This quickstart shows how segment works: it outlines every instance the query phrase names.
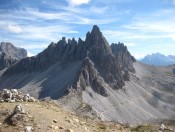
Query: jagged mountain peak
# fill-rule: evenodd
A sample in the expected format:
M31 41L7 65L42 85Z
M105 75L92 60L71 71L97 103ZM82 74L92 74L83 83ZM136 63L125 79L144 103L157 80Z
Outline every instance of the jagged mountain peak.
M91 32L88 32L85 42L80 39L77 41L73 38L68 40L67 42L65 36L57 43L51 43L45 50L34 57L24 58L1 72L0 73L0 89L7 88L16 88L31 94L33 96L39 98L45 98L58 99L62 100L61 104L70 106L70 110L81 111L93 111L93 114L89 115L97 115L101 120L114 121L122 123L129 123L138 124L149 121L160 119L166 119L173 118L175 105L174 104L175 100L173 91L175 78L172 73L173 70L175 74L174 66L171 67L159 68L148 66L138 62L134 63L135 61L134 57L132 57L127 48L123 43L114 43L110 46L98 27L94 26Z
M27 57L27 52L26 50L22 48L18 48L13 45L12 43L6 42L1 42L0 45L0 70L4 69L5 68L10 66L19 60L23 58Z
M94 25L92 31L87 33L86 39L84 42L80 37L77 42L74 38L66 40L66 37L62 37L62 39L56 43L51 43L45 50L34 57L24 59L20 61L15 65L14 65L4 72L4 75L9 75L23 73L38 72L42 72L48 69L54 65L58 63L63 66L71 64L71 63L80 62L84 65L88 65L91 70L86 69L87 74L85 75L89 76L90 80L93 79L93 80L89 82L94 89L101 94L106 96L104 89L103 92L99 89L95 89L96 85L102 89L105 87L104 84L107 83L114 89L120 89L125 85L125 81L129 79L129 72L134 72L133 61L132 57L124 44L119 43L118 45L114 44L110 47L107 41L101 32L98 26ZM98 72L98 74L90 73L91 71ZM89 60L88 63L84 63L84 60ZM93 66L89 65L90 63L91 62L95 65ZM81 76L86 80L87 80L86 76ZM88 66L83 67L88 69ZM102 80L97 78L104 78ZM103 85L99 84L103 82Z
M117 43L113 43L111 44L111 48L114 54L119 51L128 52L128 51L127 47L122 43L121 42Z
M96 25L94 25L92 29L91 34L97 34L95 35L100 34L101 35L102 34L99 27Z
M27 57L27 51L25 49L16 47L11 43L7 42L1 42L0 47L0 52L4 52L5 53L9 56L10 56L15 59L18 60L22 59L23 58Z
M88 50L94 55L92 56L96 56L98 60L100 56L102 57L102 56L110 54L112 55L112 52L108 42L107 41L101 32L98 26L94 25L92 30L91 33L89 31L86 36L86 40L85 40ZM97 57L98 55L99 57Z

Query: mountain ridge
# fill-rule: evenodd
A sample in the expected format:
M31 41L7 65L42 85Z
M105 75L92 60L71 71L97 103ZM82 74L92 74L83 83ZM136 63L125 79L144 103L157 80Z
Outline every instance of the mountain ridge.
M165 66L175 64L175 56L171 55L166 56L162 54L158 53L153 53L153 54L145 56L144 58L140 60L142 62L146 64L158 66Z
M29 93L33 97L41 99L49 99L47 98L55 99L67 109L73 110L86 115L96 116L102 120L111 121L122 123L136 124L163 119L171 119L174 114L175 104L174 106L175 96L174 84L175 77L173 73L175 66L163 67L148 66L136 61L134 57L129 52L123 43L113 44L110 46L98 27L99 26L94 26L91 31L87 33L85 41L80 38L77 42L74 38L68 40L67 42L65 36L57 43L51 43L44 51L33 57L24 58L5 70L6 71L0 71L0 89L7 88L15 88L19 89L25 93ZM84 112L79 108L85 103L88 108Z
M108 43L100 31L99 27L95 25L92 30L91 33L89 31L86 35L86 39L87 40L83 41L79 38L78 43L73 37L71 41L69 38L67 43L65 37L63 37L57 44L53 43L50 44L47 49L37 55L38 56L30 57L26 58L20 61L15 65L14 65L5 71L4 75L9 75L22 72L30 72L39 70L44 70L59 61L64 65L65 65L74 61L79 61L83 60L87 57L89 57L96 66L100 72L102 74L100 74L104 79L107 83L111 82L111 77L113 81L112 87L118 89L123 87L124 86L124 82L122 70L126 73L128 69L130 72L134 72L134 68L133 68L132 64L135 60L128 51L126 47L125 46L125 50L121 51L114 51L117 52L115 53L120 52L117 56L121 56L119 61L113 53L112 51L113 45L111 48ZM127 58L127 57L131 57L126 62L130 64L127 68L127 64L125 62L126 68L122 69L123 65L118 63L121 61L121 62ZM118 44L121 45L117 48L119 49L124 47L124 44ZM114 45L118 45L116 44L111 44ZM122 54L122 53L126 53L127 54ZM112 68L112 67L116 67L117 68Z
M26 50L22 48L18 48L13 45L12 43L6 42L1 42L0 45L0 70L1 70L10 66L17 62L17 61L22 59L23 58L27 57L27 52Z
M9 57L10 56L16 60L19 60L24 58L27 57L27 51L26 50L22 48L16 47L11 43L7 42L1 42L0 47L0 52L6 53Z

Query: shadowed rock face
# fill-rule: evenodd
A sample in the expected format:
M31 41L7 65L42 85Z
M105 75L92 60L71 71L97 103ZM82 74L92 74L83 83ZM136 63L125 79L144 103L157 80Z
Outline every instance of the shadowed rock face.
M105 89L104 81L102 77L100 77L99 72L95 69L94 64L89 58L88 56L87 58L83 60L82 68L80 72L78 83L80 84L79 87L76 87L84 90L87 88L85 87L93 87L91 88L95 91L94 92L98 93L103 96L108 96L108 95Z
M84 41L79 38L78 43L74 38L66 40L65 36L57 43L51 43L44 51L33 57L23 59L16 64L12 66L7 70L5 72L3 76L9 76L13 74L25 73L38 72L42 72L58 62L62 65L68 65L73 62L82 61L82 67L75 81L75 85L78 79L80 83L83 90L87 86L92 86L93 90L102 95L107 97L107 94L104 89L103 83L107 83L114 89L120 89L125 85L125 81L129 81L129 72L134 72L134 68L133 68L132 64L135 60L130 54L127 49L123 44L112 44L110 47L106 39L105 39L98 26L94 25L92 31L87 33L85 41ZM78 87L73 84L75 88Z
M174 67L173 72L175 75L175 69Z
M8 56L4 53L0 53L0 70L1 70L5 68L10 66L16 62L16 60L15 60L9 56Z
M127 48L124 44L119 42L118 44L114 43L112 43L110 47L111 47L113 53L117 59L120 65L121 68L123 68L121 69L125 71L126 69L126 71L135 72L135 70L133 66L133 62L136 62L135 58L132 56L131 55Z

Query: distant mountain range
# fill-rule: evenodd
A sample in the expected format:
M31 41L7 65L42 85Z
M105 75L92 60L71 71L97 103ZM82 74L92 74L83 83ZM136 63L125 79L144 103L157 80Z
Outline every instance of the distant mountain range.
M158 66L165 66L175 64L175 56L171 55L166 56L162 54L158 53L153 53L153 54L145 56L144 58L140 60L142 62L146 64Z

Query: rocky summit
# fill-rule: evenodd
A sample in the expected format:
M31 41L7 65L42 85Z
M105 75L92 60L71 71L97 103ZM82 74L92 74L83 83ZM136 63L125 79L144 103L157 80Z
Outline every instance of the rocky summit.
M15 47L13 44L5 42L1 42L0 47L0 70L4 70L3 69L8 67L10 66L19 60L21 60L23 58L27 57L27 51L24 49Z
M42 52L37 55L37 56L25 58L21 60L4 70L0 71L0 89L8 88L13 89L20 89L21 92L28 93L35 98L44 99L56 99L60 105L67 109L75 111L80 115L87 115L93 117L97 117L102 120L111 121L128 124L137 124L145 122L156 121L162 119L172 119L175 114L175 103L174 105L175 97L175 77L173 73L175 66L163 67L157 67L146 65L136 61L134 57L130 53L127 48L123 43L114 43L110 45L109 44L103 35L98 26L94 25L91 32L88 32L84 42L80 37L77 42L74 38L68 40L64 37L56 43L52 43Z
M1 53L5 53L6 54L12 58L17 59L15 60L19 60L26 57L27 57L27 51L25 49L16 47L11 43L7 42L1 42L0 47L0 51Z

